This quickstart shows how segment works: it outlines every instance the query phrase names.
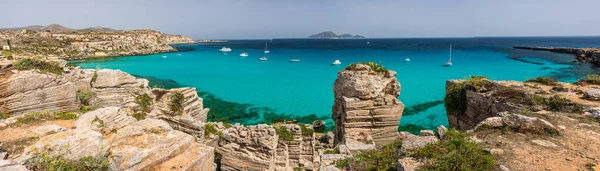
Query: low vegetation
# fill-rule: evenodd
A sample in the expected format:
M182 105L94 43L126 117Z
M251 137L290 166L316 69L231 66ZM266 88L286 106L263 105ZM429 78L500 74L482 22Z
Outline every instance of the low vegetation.
M314 130L310 128L308 128L303 124L297 124L300 126L302 133L302 135L312 135L314 132Z
M62 67L57 62L51 61L45 61L41 59L35 58L27 58L17 61L14 65L15 69L24 70L39 69L40 71L53 73L56 74L62 74L64 71Z
M59 120L72 120L77 119L78 115L77 114L65 112L66 113L61 113L57 114L55 118Z
M0 114L0 119L6 119L11 117L11 115L9 114Z
M549 110L557 112L576 113L583 113L585 108L583 107L585 106L570 101L570 100L561 97L557 95L547 98L535 95L532 95L531 99L535 105L546 105Z
M412 153L411 156L420 159L427 159L427 163L420 170L462 170L485 171L491 170L495 164L495 160L493 156L487 152L475 142L468 139L464 133L452 129L448 131L447 130L445 139L439 141L433 144L430 144Z
M79 102L81 104L86 106L91 104L92 96L92 92L89 90L78 90L76 93L76 98Z
M351 158L347 158L336 162L335 165L339 168L345 168L348 170L358 170L375 171L379 171L396 170L395 165L398 160L405 156L400 153L400 149L402 142L400 141L396 141L386 145L373 150L370 150L360 154L358 154Z
M336 146L334 149L329 149L324 151L324 154L339 154L339 147Z
M211 123L206 123L204 126L204 132L205 136L209 136L211 134L221 136L222 134L222 132L217 129L215 124Z
M463 80L462 82L454 84L448 87L446 91L446 95L444 99L446 109L454 114L458 114L459 115L463 114L466 110L466 91L469 90L480 92L487 89L494 85L493 82L489 81L486 77L478 76L471 76L470 79Z
M146 119L147 115L145 112L137 112L132 115L137 121L138 119L138 121Z
M553 85L558 85L558 80L552 77L545 77L541 76L543 77L539 77L527 80L526 82L531 82L538 83L546 85L555 86Z
M379 74L384 74L388 71L385 67L380 64L378 64L374 62L360 62L352 64L351 64L346 67L345 70L357 71L361 70L358 68L358 64L363 64L368 66L375 72Z
M588 75L584 78L580 79L575 83L577 84L589 84L600 85L600 75L594 74L590 74Z
M82 113L86 113L86 112L95 110L100 107L99 106L98 104L94 104L90 105L89 106L80 104L79 107L79 111Z
M226 128L230 128L234 126L230 123L224 123L224 127Z
M78 115L71 113L56 113L48 111L43 111L39 112L35 112L27 114L20 118L19 117L14 125L19 126L27 124L36 123L44 121L53 120L67 120L76 119Z
M152 99L149 95L144 93L143 95L140 95L135 98L135 103L138 104L141 110L141 111L146 112L150 112L150 107L152 103Z
M294 140L294 136L292 132L288 130L288 128L284 126L276 125L274 125L274 127L276 130L277 135L279 135L279 140L289 141L293 141Z
M169 109L175 114L173 115L182 115L184 111L183 105L185 96L181 92L177 92L172 95L171 96L171 100L169 105Z
M42 154L29 160L27 165L30 170L39 171L47 171L45 170L54 171L102 171L109 170L110 168L108 157L109 156L93 157L90 156L82 158L78 160L69 160L65 159L61 156L51 156L47 154Z

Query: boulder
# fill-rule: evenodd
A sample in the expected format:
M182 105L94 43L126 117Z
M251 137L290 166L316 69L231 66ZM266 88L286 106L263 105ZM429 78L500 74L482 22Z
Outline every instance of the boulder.
M545 120L537 118L538 117L530 117L517 114L509 114L505 116L504 115L503 120L504 126L510 127L511 129L515 129L519 131L525 132L542 133L558 133L559 131L549 122Z
M435 136L435 133L431 130L421 130L419 136Z
M441 125L437 127L437 132L438 134L440 139L445 139L446 135L446 133L448 130L445 126Z
M411 157L407 157L405 158L399 159L396 164L396 170L399 171L418 171L420 166L424 165L424 162L422 162L417 159Z
M353 70L343 70L338 73L338 77L334 84L334 104L332 108L332 114L336 127L335 140L336 144L346 144L349 150L354 151L366 149L373 145L378 146L382 146L390 143L397 139L398 124L405 106L397 99L400 94L400 85L396 78L396 72L389 70L385 72L377 73L367 65L361 64L356 64ZM362 142L364 145L357 144ZM369 141L368 137L373 139ZM349 142L353 144L347 144ZM355 147L360 149L354 149Z
M109 142L98 132L88 129L81 128L83 129L73 129L42 137L34 144L26 148L18 161L24 162L30 158L40 154L47 154L51 156L56 156L60 155L66 159L73 160L77 160L89 156L97 157L100 156L106 156L108 153Z
M64 77L50 73L45 73L35 70L29 70L27 71L21 71L11 75L11 74L0 76L0 113L9 113L15 115L21 115L29 113L43 111L66 112L73 112L78 111L78 105L76 99L76 86Z
M315 129L320 129L325 127L325 122L321 120L315 120L312 124L312 128Z
M78 119L75 124L77 128L83 128L95 130L100 132L104 134L108 134L112 132L134 123L136 119L132 117L127 115L125 111L120 107L105 107L99 109L82 114Z
M600 100L600 89L591 89L584 92L584 98L590 100Z

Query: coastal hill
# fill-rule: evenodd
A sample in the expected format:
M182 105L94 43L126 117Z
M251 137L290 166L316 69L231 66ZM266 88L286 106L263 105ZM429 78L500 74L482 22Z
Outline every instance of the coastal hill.
M338 35L331 31L326 31L324 32L323 32L311 35L307 38L320 39L361 39L365 38L364 36L347 34Z
M31 26L19 28L0 29L0 44L3 48L3 55L17 58L38 56L53 57L64 59L77 59L135 55L140 55L160 53L164 52L177 51L169 44L191 43L195 42L190 38L185 36L166 34L158 31L150 30L118 30L102 27L93 27L77 30L62 26L58 24L53 24L46 26Z

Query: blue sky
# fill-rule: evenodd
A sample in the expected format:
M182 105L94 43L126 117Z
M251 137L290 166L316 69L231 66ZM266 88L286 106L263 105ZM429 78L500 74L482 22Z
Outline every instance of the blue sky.
M83 28L93 26L103 26L118 29L153 29L173 34L183 34L195 39L236 38L265 38L306 37L311 34L323 31L332 31L339 33L359 34L369 37L463 37L486 36L577 36L600 35L600 15L597 11L600 6L600 0L372 0L368 1L350 0L168 0L12 0L1 3L0 28L58 23L71 28Z

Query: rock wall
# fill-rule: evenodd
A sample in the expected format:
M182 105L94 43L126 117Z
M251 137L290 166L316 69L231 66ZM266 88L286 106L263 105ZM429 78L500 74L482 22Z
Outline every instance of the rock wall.
M472 129L479 123L487 118L492 117L498 117L500 112L511 111L515 110L515 107L502 102L495 99L492 95L483 93L478 93L474 91L470 90L466 90L466 101L463 103L466 103L466 110L462 113L457 113L453 111L447 109L447 114L448 120L450 127L455 128L461 130L468 130ZM446 83L446 89L452 85L461 83L461 80L448 80Z
M152 117L161 119L166 121L174 128L192 135L200 139L204 139L204 122L206 122L209 109L208 108L204 108L202 103L203 99L197 96L196 88L180 88L167 90L165 89L155 88L151 91L154 98L154 104L152 110L149 115ZM174 114L169 107L172 95L178 92L182 93L184 97L183 108L183 113L179 115Z
M236 123L232 128L227 129L222 132L222 139L218 148L221 154L221 170L226 171L252 171L275 170L275 158L278 141L279 136L276 133L275 129L271 126L263 124L244 127Z
M5 73L0 76L0 113L4 113L16 115L20 115L40 111L72 112L78 110L76 99L76 85L68 81L65 77L49 73L44 73L33 70L27 71L18 71L15 73Z
M132 76L127 73L117 70L102 69L95 72L95 81L93 78L92 86L92 90L94 94L98 104L103 107L112 106L121 106L130 108L136 106L135 101L136 97L145 93L149 93L148 84L148 80L142 79L138 79Z
M291 141L280 140L278 141L275 159L276 170L282 170L280 171L290 170L297 167L300 167L308 169L315 169L319 167L314 163L318 162L318 157L314 150L314 146L315 140L314 133L305 135L302 132L300 126L293 124L283 124L289 131L293 133L294 139Z
M399 123L405 106L397 99L400 93L400 85L395 76L396 72L392 71L388 71L384 73L375 73L368 65L358 64L354 71L346 70L340 71L334 85L334 93L335 97L332 116L335 122L336 127L335 142L339 145L346 145L350 151L358 151L371 149L375 147L387 144L393 141L397 138L397 132Z

